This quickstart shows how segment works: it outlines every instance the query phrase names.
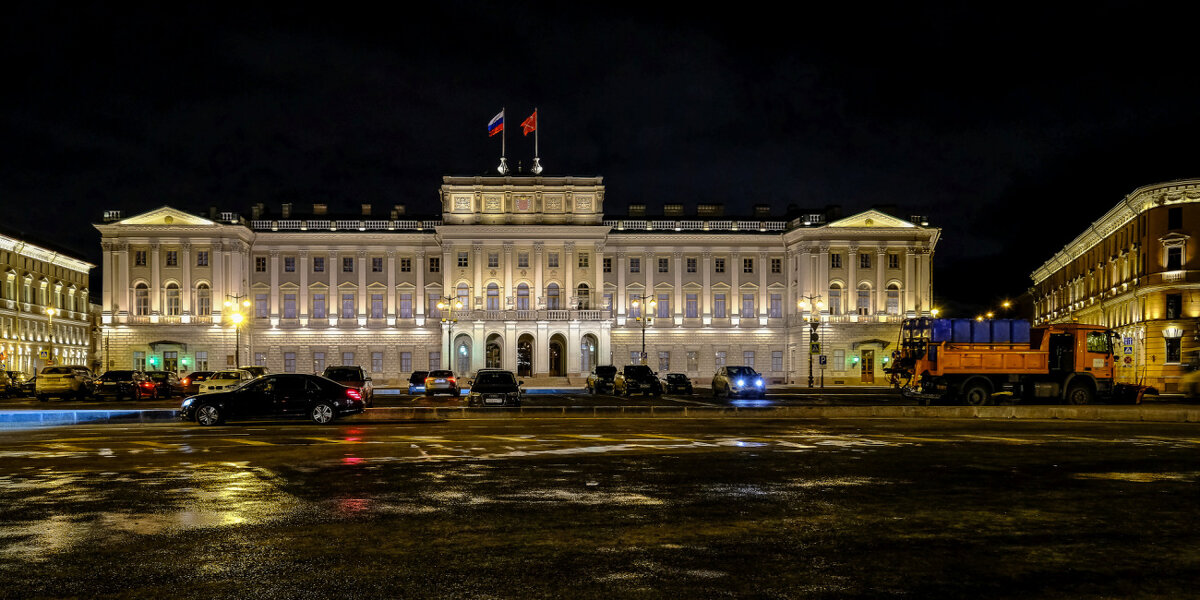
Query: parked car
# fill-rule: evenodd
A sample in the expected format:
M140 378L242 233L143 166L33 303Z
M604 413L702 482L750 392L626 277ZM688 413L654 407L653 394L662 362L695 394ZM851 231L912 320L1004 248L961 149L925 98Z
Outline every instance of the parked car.
M693 387L692 383L686 374L678 373L669 373L666 377L665 389L667 393L672 393L693 394Z
M639 393L649 396L659 396L663 393L662 383L654 372L646 365L626 365L616 375L614 379L613 390L614 395L628 396Z
M126 397L135 400L157 397L157 386L144 372L137 370L110 370L101 375L96 381L95 396L99 398L110 397L119 400Z
M410 377L408 385L408 392L411 396L417 393L423 393L425 390L425 380L428 374L428 371L414 371Z
M195 395L200 393L200 385L211 377L214 372L210 371L196 371L187 375L180 380L183 387L183 394L186 396Z
M373 404L373 388L372 379L360 366L329 366L324 369L322 376L346 386L358 389L363 396L366 407L370 408Z
M719 369L714 375L712 382L712 390L714 398L723 398L727 400L735 397L756 398L764 398L766 393L766 383L763 377L750 366L727 366Z
M242 366L237 368L246 371L251 374L251 376L255 378L264 376L270 373L269 369L265 366L252 365L248 366Z
M517 380L513 372L500 369L480 369L469 383L470 387L467 398L467 406L520 406L522 401L520 386L525 382Z
M227 390L231 388L236 387L253 378L249 372L241 369L229 369L227 370L218 371L201 384L199 393L202 394Z
M18 397L31 395L32 390L27 387L28 378L25 373L18 371L0 371L0 395L7 397Z
M167 398L184 395L184 387L178 375L173 371L147 371L146 374L156 387L158 397Z
M431 397L439 393L446 393L458 397L461 393L460 387L453 372L449 370L431 370L427 375L425 381L425 389L424 393L426 397Z
M588 376L586 384L587 391L591 394L612 393L613 391L614 380L617 372L617 367L610 365L596 366Z
M357 390L317 375L297 374L273 374L254 379L234 389L189 397L182 402L179 418L185 421L194 421L204 426L218 425L228 420L258 417L306 417L319 424L327 424L342 416L361 413L364 409L362 394Z
M93 375L87 367L68 365L44 366L38 376L35 390L38 400L44 402L51 397L83 399L92 395L94 388Z

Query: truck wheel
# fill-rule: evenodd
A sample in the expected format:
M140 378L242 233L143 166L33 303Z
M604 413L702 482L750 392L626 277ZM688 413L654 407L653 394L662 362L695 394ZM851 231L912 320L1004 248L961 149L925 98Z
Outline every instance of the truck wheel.
M988 387L981 382L972 382L963 388L961 396L965 404L972 406L982 406L990 404L990 391Z
M1092 389L1087 384L1076 384L1069 389L1066 396L1066 403L1072 405L1086 405L1092 403L1094 396Z

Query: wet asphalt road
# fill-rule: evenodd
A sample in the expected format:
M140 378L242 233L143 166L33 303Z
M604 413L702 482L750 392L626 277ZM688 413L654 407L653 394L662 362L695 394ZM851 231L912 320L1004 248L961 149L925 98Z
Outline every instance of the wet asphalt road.
M466 598L698 598L725 597L804 598L1194 598L1200 578L1198 425L896 420L656 420L528 419L520 422L464 419L438 423L317 425L269 422L201 429L189 424L84 426L5 432L0 448L0 597L365 598L406 597Z

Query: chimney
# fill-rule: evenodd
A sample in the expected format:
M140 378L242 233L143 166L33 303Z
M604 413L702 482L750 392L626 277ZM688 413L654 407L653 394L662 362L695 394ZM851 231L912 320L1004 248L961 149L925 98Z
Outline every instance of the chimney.
M372 204L361 204L361 216L371 216L372 212Z
M322 203L313 203L313 215L327 215L327 208L326 204Z
M720 203L708 203L706 204L697 204L697 210L698 216L705 217L719 217L724 215L724 206Z
M290 219L292 212L292 203L283 203L281 207L281 217L284 219Z
M262 216L263 212L263 206L260 202L252 206L252 219L257 220Z
M664 204L664 216L671 217L679 217L683 216L683 204Z
M770 217L770 206L766 204L755 204L754 207L754 216L757 218L762 219Z
M630 204L628 212L630 217L644 217L646 214L646 205L643 203L636 204Z
M406 214L406 205L402 204L396 204L393 208L394 213L399 216L402 216Z

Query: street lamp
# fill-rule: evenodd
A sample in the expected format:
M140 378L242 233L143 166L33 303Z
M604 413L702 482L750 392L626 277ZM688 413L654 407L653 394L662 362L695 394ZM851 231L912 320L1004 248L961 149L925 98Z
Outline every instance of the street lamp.
M638 317L635 319L641 322L641 364L647 364L647 355L645 347L645 332L647 323L651 321L653 312L658 304L653 296L636 295L632 303L633 308L638 309ZM640 308L642 300L647 300L646 305L647 311L642 311Z
M239 295L229 295L224 302L225 307L233 312L229 314L229 318L234 327L235 335L235 361L234 368L241 367L240 352L240 330L245 319L245 315L241 312L243 307L249 308L250 302L245 296Z
M447 325L447 361L451 371L455 370L454 369L455 358L453 352L453 324L458 321L453 311L462 309L463 305L460 299L448 297L443 297L437 302L437 307L441 316L441 322Z
M45 312L48 318L48 339L49 347L47 364L55 364L54 349L54 340L53 319L58 310L51 306L45 309Z
M811 390L814 386L813 363L814 348L819 354L820 350L819 328L820 320L819 311L824 308L824 303L820 299L821 295L810 295L808 296L802 296L797 302L798 309L802 312L807 310L809 312L808 321L810 332L810 344L808 378L808 386Z

